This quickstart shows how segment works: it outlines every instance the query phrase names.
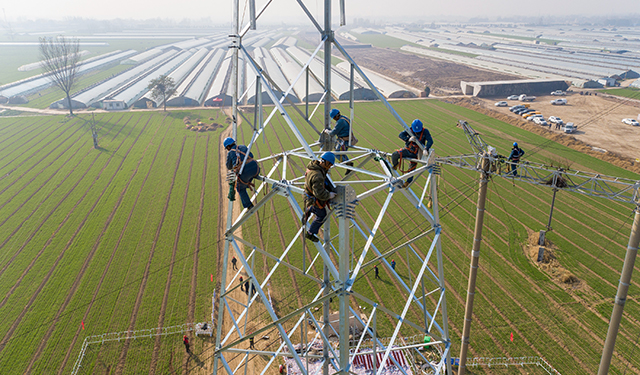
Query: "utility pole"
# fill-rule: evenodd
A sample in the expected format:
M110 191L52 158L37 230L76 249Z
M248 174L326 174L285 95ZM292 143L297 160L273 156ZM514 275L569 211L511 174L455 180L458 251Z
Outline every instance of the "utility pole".
M612 313L609 327L602 354L598 375L608 375L609 369L614 348L629 288L640 241L640 207L636 206L634 219L628 245L622 272Z
M468 287L465 310L465 318L463 328L458 375L464 375L466 370L466 363L472 318L477 275L482 237L483 221L485 209L486 196L489 178L489 172L491 163L488 157L481 158L482 168L480 172L479 192L478 196L476 218L474 233L474 240L472 248L470 269L469 274Z

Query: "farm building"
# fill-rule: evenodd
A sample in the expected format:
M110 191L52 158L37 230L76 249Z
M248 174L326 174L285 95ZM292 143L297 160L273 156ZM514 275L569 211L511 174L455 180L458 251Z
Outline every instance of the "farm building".
M619 75L621 79L635 79L640 78L640 74L635 71L631 70L629 70L624 72Z
M616 79L612 77L604 77L599 79L598 78L597 82L606 87L611 87L615 86L616 82Z
M107 99L102 101L102 108L106 110L122 110L126 109L126 106L124 101L118 100Z
M629 87L638 88L640 88L640 79L638 79L636 80L629 85Z
M579 88L602 88L605 86L604 85L596 81L592 80L577 80L573 82L573 85Z
M462 91L464 95L471 95L481 97L505 96L512 95L518 95L523 93L532 94L547 94L558 89L564 91L570 86L564 80L514 80L511 81L468 82L462 81L460 83Z

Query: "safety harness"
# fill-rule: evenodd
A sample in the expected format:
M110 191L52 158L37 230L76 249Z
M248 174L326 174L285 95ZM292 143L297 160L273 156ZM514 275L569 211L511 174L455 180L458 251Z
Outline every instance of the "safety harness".
M348 135L344 137L337 137L343 142L339 142L339 147L336 151L347 151L348 148L347 145L349 141L350 136ZM345 120L349 126L349 130L351 126L350 121L347 117L340 115L340 119L345 119ZM351 134L351 129L350 132Z
M522 155L522 150L518 147L516 147L515 150L517 151L514 155L511 160L513 162L519 162L520 159Z
M256 174L250 177L249 182L246 182L240 178L240 169L242 165L243 158L240 157L239 154L246 158L246 162L245 165L253 161L254 161L253 157L244 152L240 150L237 145L235 150L236 154L236 161L233 169L236 174L237 178L236 183L239 181L243 184L248 186L251 191L254 191L255 185L251 180L260 173L260 168L258 167Z
M419 155L421 149L417 143L413 142L408 142L408 144L403 148L396 150L399 156L399 162L398 160L399 170L403 173L407 173L412 171L416 169L418 163L412 162L407 170L404 170L404 163L402 151L406 149L406 150L415 155ZM422 137L424 130L424 128L421 132L416 135L416 138L420 141Z

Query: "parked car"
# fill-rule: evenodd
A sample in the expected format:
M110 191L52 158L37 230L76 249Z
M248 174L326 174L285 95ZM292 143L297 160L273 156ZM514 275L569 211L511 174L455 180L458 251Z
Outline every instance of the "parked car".
M558 124L562 125L563 123L562 119L558 117L554 116L550 116L548 119L548 121L554 124Z
M562 127L562 130L566 133L572 133L576 131L577 127L574 123L570 122L568 123Z
M522 115L522 117L527 118L528 118L535 115L540 115L542 114L538 111L531 111L533 112L529 112Z
M519 99L519 95L510 95L512 96L508 96L507 99L508 100L517 100Z
M533 121L537 118L544 118L543 115L539 114L535 114L533 115L532 115L526 118L528 119L526 120Z
M521 108L516 110L515 109L514 113L520 115L524 113L527 113L533 110L525 108Z
M495 103L495 106L500 107L504 107L508 106L508 102L504 101L500 101Z
M626 118L622 120L622 122L628 125L636 126L640 126L639 122L637 120L630 118Z
M548 126L548 124L544 118L545 117L539 116L541 117L535 117L533 120L533 122L539 125L544 126Z
M563 98L559 99L552 100L549 102L553 105L565 105L567 104L567 100Z
M557 90L550 93L552 94L550 95L555 96L564 96L567 94L561 90Z
M519 109L524 109L526 108L522 105L515 105L517 106L513 106L508 109L512 112L514 112Z

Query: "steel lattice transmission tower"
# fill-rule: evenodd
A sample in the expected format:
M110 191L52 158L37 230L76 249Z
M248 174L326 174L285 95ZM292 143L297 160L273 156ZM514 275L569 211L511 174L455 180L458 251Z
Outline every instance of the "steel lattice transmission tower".
M301 124L295 123L283 103L291 87L274 89L269 78L244 47L241 39L256 26L256 21L271 2L257 12L253 0L249 1L250 22L240 29L238 0L233 0L233 22L232 45L234 56L231 84L237 85L239 53L248 61L257 86L265 90L275 104L264 121L262 104L259 99L255 109L256 122L248 148L252 149L257 140L275 129L269 124L274 115L280 115L287 124L287 130L298 146L258 160L271 168L263 172L252 200L256 207L242 212L234 221L232 214L232 202L228 202L228 212L219 288L217 294L216 346L213 373L273 373L278 357L289 357L305 375L310 362L320 366L323 374L348 374L358 356L383 357L375 363L375 371L381 375L389 365L398 365L403 355L421 357L434 374L451 373L450 348L441 243L442 230L439 219L436 180L438 170L433 152L421 154L416 170L400 175L390 167L387 152L355 146L346 152L354 166L337 163L332 170L332 181L337 188L338 195L323 227L323 237L319 243L303 242L302 210L301 203L304 190L304 165L320 156L322 145L304 138L298 125L314 127L307 116ZM324 125L328 128L331 97L331 47L336 47L351 64L351 119L353 119L353 78L356 70L404 129L413 134L410 129L335 39L331 27L331 1L324 0L324 28L315 20L302 1L297 1L320 34L322 41L297 77L303 77L311 61L324 46ZM297 219L291 225L292 236L276 249L264 248L242 234L243 227L256 221L254 216L265 204L287 206ZM283 272L308 281L314 292L285 312L271 300L270 285ZM407 235L391 247L382 240L392 202L408 214L412 213L426 223L416 235ZM381 264L402 291L393 296L381 295L378 300L367 297L365 272L372 269L373 264ZM401 277L387 259L401 250L406 253L413 272ZM255 287L238 299L239 276L245 275ZM233 101L233 138L237 139L238 95L236 86ZM375 207L378 211L369 222L359 212L360 206ZM384 337L379 336L378 320L390 321L391 331ZM239 271L227 272L227 264L233 255L239 260ZM254 265L259 254L273 264L270 268ZM289 261L288 256L303 249L302 262ZM274 343L250 346L267 334ZM374 197L384 197L382 205L366 205ZM341 24L345 23L344 0L340 4ZM420 342L408 342L405 337L420 337ZM410 186L402 187L410 176L415 180ZM314 266L322 269L321 276L314 276ZM337 300L337 308L330 312L331 300ZM432 338L428 345L421 340L426 334ZM418 180L425 184L414 193ZM356 122L352 121L352 128L358 130ZM330 323L331 314L338 319ZM430 198L433 209L427 207Z

